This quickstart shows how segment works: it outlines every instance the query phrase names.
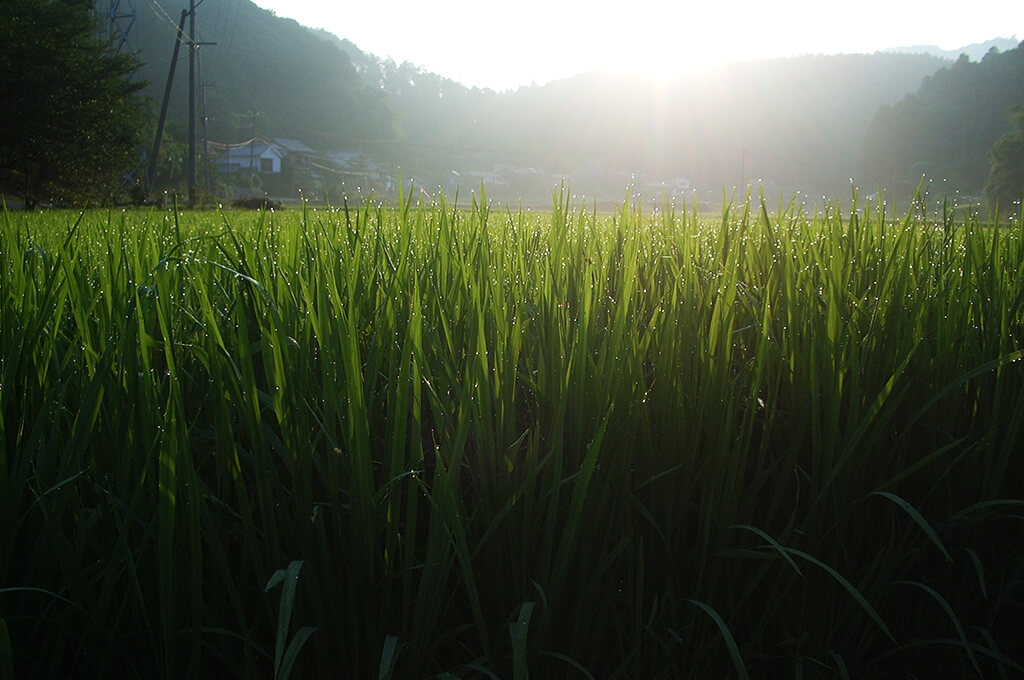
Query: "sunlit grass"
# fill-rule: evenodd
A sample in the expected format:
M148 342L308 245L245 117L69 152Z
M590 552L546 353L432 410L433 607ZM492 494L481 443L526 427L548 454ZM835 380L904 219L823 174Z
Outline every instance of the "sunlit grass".
M563 193L545 215L477 203L460 208L447 204L255 213L104 212L0 215L0 611L19 676L271 677L294 666L296 677L654 678L980 675L1009 677L1020 673L1024 551L1021 537L1024 406L1022 359L1024 233L971 220L892 218L880 207L807 215L794 205L771 211L757 201L725 206L716 221L669 203L651 213L627 202L608 216L572 204Z

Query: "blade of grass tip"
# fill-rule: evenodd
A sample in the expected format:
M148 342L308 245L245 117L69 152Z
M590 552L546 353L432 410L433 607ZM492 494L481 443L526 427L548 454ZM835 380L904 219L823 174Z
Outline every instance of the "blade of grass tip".
M803 573L795 562L787 553L785 548L777 541L761 529L750 525L733 525L729 528L736 529L740 529L752 532L767 541L772 548L792 567L797 574L803 577Z
M580 672L583 676L589 680L596 680L592 674L581 664L572 658L560 653L548 651L544 651L540 654L554 658L563 662Z
M835 579L854 599L879 627L892 641L896 642L895 638L878 613L857 589L845 578L834 569L828 565L807 553L793 548L782 548L788 552L800 557L820 567Z
M883 497L891 501L906 512L911 518L924 532L933 544L937 546L944 556L946 561L951 564L954 560L933 528L915 507L898 495L889 492L881 491L874 491L868 496L878 496Z
M722 618L714 608L707 604L701 601L693 599L687 599L687 601L698 606L708 614L719 629L725 641L730 656L737 671L738 677L742 680L749 680L749 676L748 672L737 645L728 627Z
M378 676L378 680L392 680L399 649L399 638L394 635L387 635L384 644L381 657Z
M973 549L964 547L963 550L968 554L976 573L983 598L987 600L987 588L985 575L983 566L979 557Z
M842 656L833 650L829 650L828 654L835 662L839 671L840 677L844 680L849 680L850 678L849 672Z
M288 680L297 657L302 648L316 630L316 628L307 626L298 630L289 645L282 658L280 667L278 671L275 675L275 680Z
M968 640L962 624L949 603L942 595L929 586L918 581L898 581L895 583L908 585L919 588L931 596L940 606L951 620L964 649L973 667L980 677L984 677L979 665L971 644Z
M535 589L538 593L540 598L542 608L545 610L549 610L547 597L545 592L541 585L535 580L531 579L531 583Z
M476 663L465 664L465 668L471 670L475 671L493 680L500 680L502 679L491 671Z
M513 680L528 680L529 672L526 657L526 646L528 629L535 602L524 602L521 606L517 620L510 624L510 634L513 652Z
M986 628L979 626L974 626L975 630L984 638L991 651L996 654L1000 654L997 644L991 633ZM1002 662L997 667L1000 678L1004 680L1007 678L1006 667ZM1019 672L1024 672L1018 665L1015 669Z
M956 513L950 517L949 522L954 522L965 519L972 514L990 509L1007 507L1011 508L1024 506L1024 500L1012 499L996 499L973 504Z

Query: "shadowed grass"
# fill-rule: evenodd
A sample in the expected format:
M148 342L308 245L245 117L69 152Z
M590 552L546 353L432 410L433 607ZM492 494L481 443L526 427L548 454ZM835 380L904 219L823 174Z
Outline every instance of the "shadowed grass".
M575 204L561 191L547 215L491 207L482 196L463 210L444 201L261 214L164 212L3 215L0 222L0 608L18 676L146 675L157 663L161 677L332 677L664 678L906 675L1013 676L1024 660L1019 634L1024 568L1021 534L1024 290L1018 283L1024 233L969 220L886 219L882 205L808 215L797 205L725 204L719 221L667 202L652 214L628 200L608 216ZM299 565L280 599L264 591L282 565ZM301 628L288 649L284 603Z

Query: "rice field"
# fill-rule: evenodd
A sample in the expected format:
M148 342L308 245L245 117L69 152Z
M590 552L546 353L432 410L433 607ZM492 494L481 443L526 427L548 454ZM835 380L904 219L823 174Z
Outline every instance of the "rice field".
M771 210L757 197L725 206L714 220L669 201L653 212L628 199L612 213L597 213L562 192L545 213L502 208L482 198L457 207L444 201L265 212L99 211L0 216L0 677L541 679L1022 677L1024 647L1024 227L993 228L977 217L886 215L884 203L808 212L795 203Z

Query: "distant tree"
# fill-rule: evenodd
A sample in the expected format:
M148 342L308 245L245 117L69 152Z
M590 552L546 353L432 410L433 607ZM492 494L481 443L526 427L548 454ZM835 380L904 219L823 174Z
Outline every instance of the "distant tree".
M1009 115L1014 128L1002 136L995 144L990 153L990 170L985 189L991 206L1000 210L1004 214L1011 210L1014 203L1021 201L1024 196L1024 105L1017 105L1010 108Z
M19 196L28 210L41 201L76 203L111 197L118 189L125 171L135 163L144 106L135 95L144 84L131 79L139 64L131 55L112 56L105 41L99 39L92 0L0 0L0 189Z
M1008 129L1006 112L1009 107L1024 103L1024 44L1016 48L1000 52L991 50L980 63L963 57L924 80L917 91L879 112L868 130L864 145L863 164L869 183L896 189L893 183L901 183L903 192L912 193L923 173L936 180L947 180L944 191L977 194L985 186L990 167L990 150Z

